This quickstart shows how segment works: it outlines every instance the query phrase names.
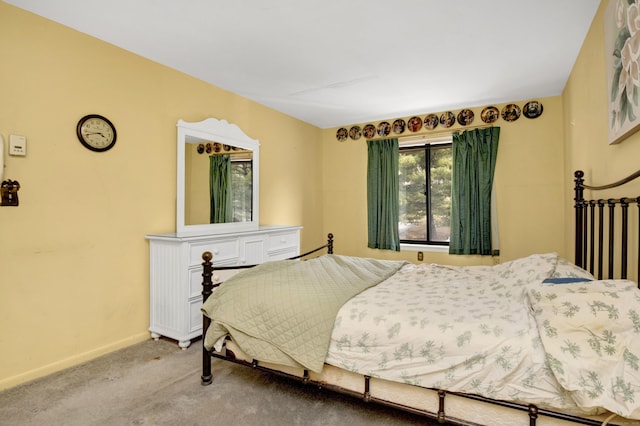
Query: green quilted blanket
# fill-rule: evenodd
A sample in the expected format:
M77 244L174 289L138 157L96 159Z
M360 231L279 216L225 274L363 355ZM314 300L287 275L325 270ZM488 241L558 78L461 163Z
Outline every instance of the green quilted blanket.
M221 337L229 334L245 353L256 360L303 367L315 372L321 372L324 363L335 319L340 308L346 301L364 290L385 280L407 263L403 261L390 261L335 255L325 255L305 261L281 261L269 262L241 272L227 281L215 291L203 305L202 312L213 320L205 336L204 346L210 350Z

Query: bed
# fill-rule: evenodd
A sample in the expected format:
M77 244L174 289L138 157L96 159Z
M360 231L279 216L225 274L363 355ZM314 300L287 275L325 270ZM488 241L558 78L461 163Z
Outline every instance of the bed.
M243 270L222 284L216 278L211 252L203 253L203 384L212 384L211 358L220 358L300 380L305 383L406 410L450 425L497 425L640 424L640 291L636 282L627 279L628 255L637 252L637 233L630 239L629 204L638 204L638 198L606 199L607 211L590 207L603 200L585 200L584 193L616 188L637 178L639 172L612 185L590 186L584 183L584 172L575 172L575 263L552 253L535 254L493 266L449 266L351 257L333 253L333 234L323 246L295 259L267 263ZM604 264L609 265L607 277L603 277Z

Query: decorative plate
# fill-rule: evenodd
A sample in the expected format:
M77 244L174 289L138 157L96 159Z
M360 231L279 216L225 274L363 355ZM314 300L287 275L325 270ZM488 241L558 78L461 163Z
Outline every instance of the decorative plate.
M414 132L415 132L419 131L422 127L422 120L420 117L414 116L409 119L407 125L409 131Z
M377 134L382 137L385 136L389 135L391 130L391 125L387 122L385 121L378 124Z
M432 130L438 126L439 120L436 114L429 114L425 117L424 122L424 127L429 130Z
M464 126L468 125L472 123L474 119L474 113L472 110L468 109L463 109L458 113L457 120L460 125Z
M481 114L481 118L483 122L489 124L493 123L498 120L498 119L500 115L499 110L494 106L487 106L482 110Z
M231 150L231 146L230 145L224 144L223 147L224 151L229 151Z
M537 101L530 101L525 104L522 112L524 116L531 119L539 117L543 113L543 108L542 104Z
M358 126L352 126L349 131L349 135L352 140L358 140L362 136L362 132L360 127Z
M341 142L342 142L346 141L348 137L348 133L346 128L341 128L337 130L336 136L337 140Z
M520 107L515 104L507 104L502 110L501 114L503 119L506 121L511 122L515 121L520 117L521 111Z
M394 134L401 134L405 131L406 125L405 121L402 119L398 119L393 122L393 130Z
M213 148L214 152L218 153L219 152L222 150L222 146L221 144L216 142L216 143L213 144Z
M363 131L363 136L366 138L371 138L375 136L376 130L374 125L372 124L368 124L364 126Z
M456 118L453 112L449 111L448 111L440 115L440 123L443 127L448 128L452 126L455 124Z

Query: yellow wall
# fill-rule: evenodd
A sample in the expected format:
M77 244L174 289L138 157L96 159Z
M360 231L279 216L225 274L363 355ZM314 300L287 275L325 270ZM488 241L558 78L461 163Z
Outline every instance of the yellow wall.
M605 55L611 53L605 49L604 25L604 15L609 1L603 0L588 33L563 94L565 133L565 187L567 192L565 198L568 207L565 211L565 220L566 228L565 235L567 247L573 255L573 212L571 206L574 170L584 170L585 180L595 185L607 184L627 176L640 168L640 133L633 134L616 145L608 145L608 93ZM615 196L633 196L640 191L640 182L636 182ZM629 266L630 272L636 270L635 262Z
M494 124L501 128L497 162L495 174L500 240L500 261L513 259L534 253L557 252L564 255L566 251L563 236L564 226L562 213L564 204L563 179L563 107L560 96L538 99L543 105L543 114L534 120L522 117L512 123L500 119ZM336 140L336 128L323 130L324 198L323 214L325 232L336 233L336 250L344 254L416 261L416 252L402 252L398 253L367 248L366 192L367 145L363 137L357 141L349 139L343 143ZM474 256L451 256L441 253L425 253L424 262L459 264L490 263L491 259ZM476 117L472 125L482 125L480 118L482 107L472 108ZM439 127L432 131L422 130L419 134L443 134ZM513 100L521 108L528 100ZM451 129L465 129L457 124ZM501 109L505 104L498 104L497 108Z
M0 388L8 387L147 338L149 303L148 243L145 234L175 232L176 122L180 119L198 121L208 117L221 118L238 125L248 135L261 141L260 223L302 225L303 251L324 239L321 223L321 168L317 158L322 157L321 131L317 128L90 37L0 2L0 95L0 133L8 140L9 133L27 137L27 157L6 156L5 178L20 181L20 207L0 207ZM79 119L90 112L105 115L117 126L118 137L115 147L106 153L94 153L81 146L74 132Z

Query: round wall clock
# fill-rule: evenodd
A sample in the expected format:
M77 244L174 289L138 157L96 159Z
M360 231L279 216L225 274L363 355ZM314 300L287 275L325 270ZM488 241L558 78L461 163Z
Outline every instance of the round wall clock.
M106 151L112 148L115 144L117 135L115 127L108 119L100 115L94 114L89 114L80 119L77 125L77 135L81 143L87 148L93 151L100 152Z

